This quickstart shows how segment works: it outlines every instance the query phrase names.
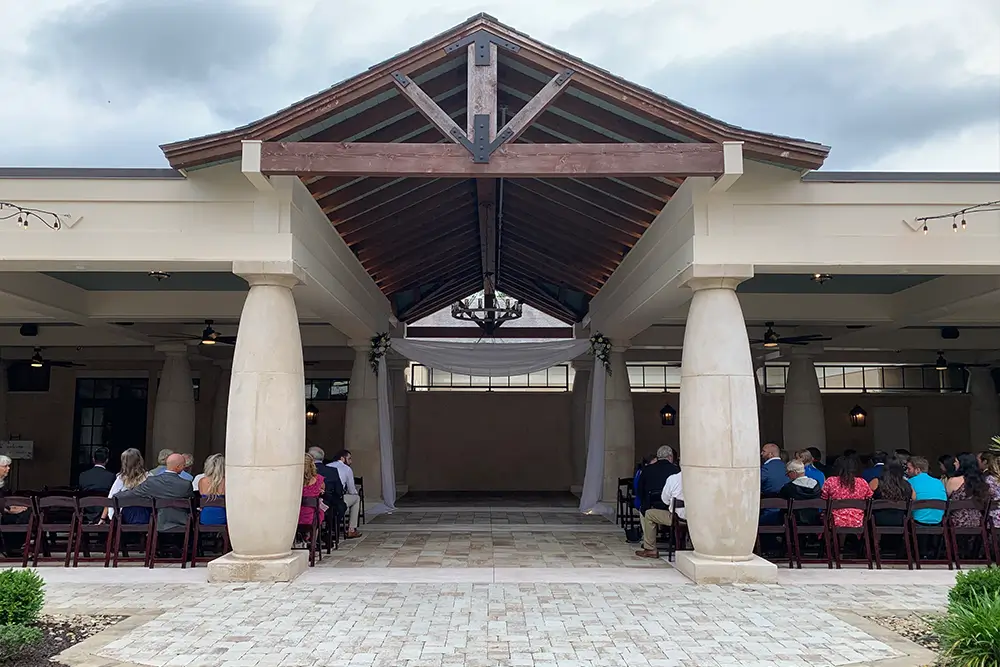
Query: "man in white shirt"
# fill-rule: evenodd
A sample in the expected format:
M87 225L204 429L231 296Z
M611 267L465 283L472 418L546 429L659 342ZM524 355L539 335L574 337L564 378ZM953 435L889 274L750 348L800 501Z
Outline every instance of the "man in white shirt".
M336 454L333 461L326 465L337 470L345 491L343 499L349 513L347 539L353 539L359 537L358 527L360 507L360 498L355 484L353 471L351 467L352 459L351 452L345 449Z
M664 504L681 519L686 520L685 507L674 509L674 500L684 501L681 471L667 478L661 495L661 499Z

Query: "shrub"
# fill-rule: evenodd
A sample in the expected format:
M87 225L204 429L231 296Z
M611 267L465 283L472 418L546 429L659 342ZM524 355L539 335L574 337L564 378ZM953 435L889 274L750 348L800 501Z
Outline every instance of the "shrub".
M988 594L974 591L967 601L950 604L948 613L936 623L935 630L939 637L942 656L942 664L949 667L1000 667L1000 593Z
M991 595L1000 595L1000 568L996 567L983 568L961 572L957 575L955 585L949 593L949 604L964 604L970 602L976 593Z
M41 642L43 638L43 633L39 628L20 625L0 625L0 663L17 656L24 650Z
M11 570L0 571L0 625L31 625L37 622L40 613L44 602L43 581L40 576L31 570Z

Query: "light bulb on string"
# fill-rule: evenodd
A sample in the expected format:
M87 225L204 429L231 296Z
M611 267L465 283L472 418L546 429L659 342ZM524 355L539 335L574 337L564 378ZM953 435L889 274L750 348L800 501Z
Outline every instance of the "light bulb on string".
M927 235L929 231L928 226L926 220L923 225L922 230L923 234Z
M958 232L957 216L953 216L953 224L952 226L953 232Z
M965 215L963 214L961 222L961 226L962 230L966 230L967 226L967 221L966 223Z

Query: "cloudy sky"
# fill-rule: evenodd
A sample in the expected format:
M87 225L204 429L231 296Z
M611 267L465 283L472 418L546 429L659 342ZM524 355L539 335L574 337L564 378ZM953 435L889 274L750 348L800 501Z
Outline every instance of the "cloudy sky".
M249 122L328 86L483 11L539 39L718 118L746 127L819 141L833 147L826 169L1000 171L1000 3L995 0L691 0L506 0L502 3L444 0L3 0L0 4L0 166L166 166L157 144L227 129Z

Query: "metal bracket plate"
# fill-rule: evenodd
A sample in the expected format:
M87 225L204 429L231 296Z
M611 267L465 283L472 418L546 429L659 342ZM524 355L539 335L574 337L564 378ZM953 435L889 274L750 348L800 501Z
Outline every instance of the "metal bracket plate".
M498 47L514 53L519 52L520 48L519 46L484 30L479 30L471 35L455 43L448 46L444 49L446 53L452 53L471 44L475 44L475 66L487 66L491 65L489 44L494 44Z
M401 86L399 87L406 88L410 83L410 78L401 72L397 71L391 74L392 78Z
M472 143L473 147L472 154L474 163L488 163L493 150L489 135L490 131L491 116L487 114L476 114L474 117L473 128L474 130Z

